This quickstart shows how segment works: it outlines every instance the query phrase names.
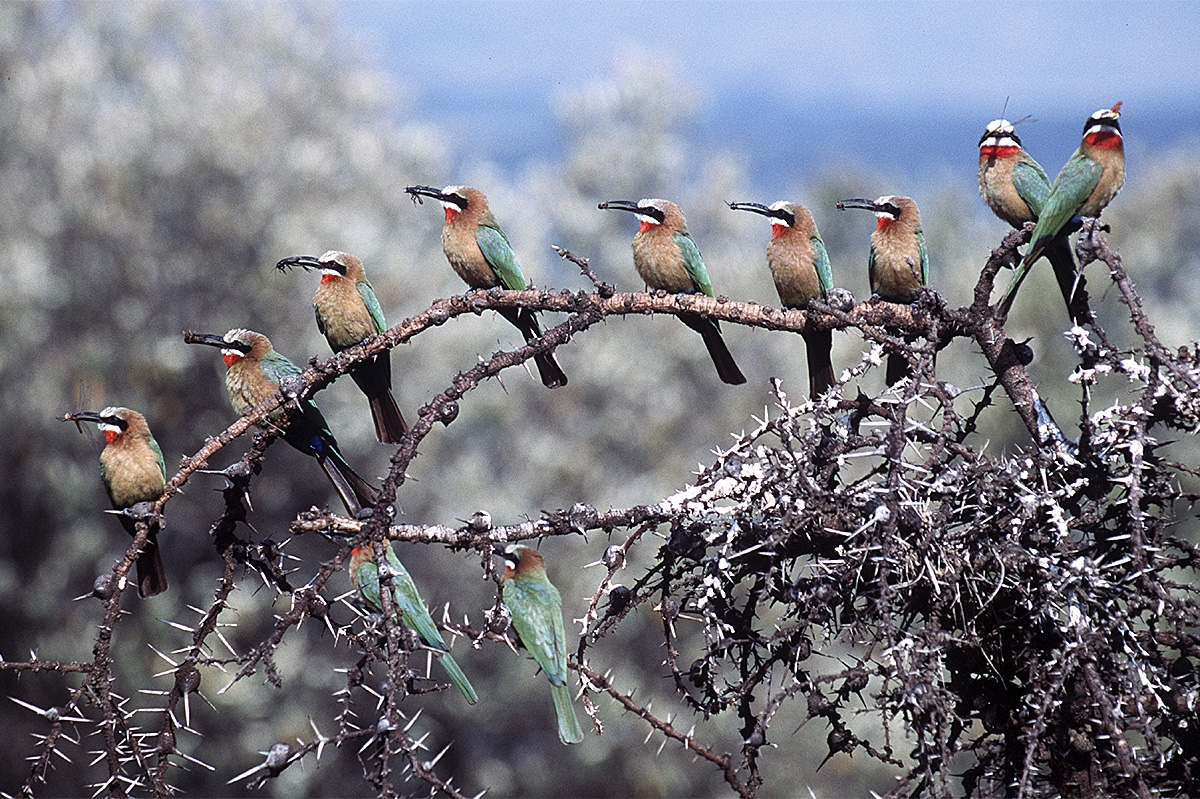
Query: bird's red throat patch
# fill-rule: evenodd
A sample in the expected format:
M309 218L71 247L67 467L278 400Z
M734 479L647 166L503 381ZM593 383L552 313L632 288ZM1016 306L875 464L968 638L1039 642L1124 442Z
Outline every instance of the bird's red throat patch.
M1084 138L1090 147L1106 149L1113 149L1121 146L1123 142L1122 136L1118 132L1105 130L1094 133L1090 133Z
M1008 158L1017 155L1021 148L1017 146L982 146L980 149L980 156L990 160Z

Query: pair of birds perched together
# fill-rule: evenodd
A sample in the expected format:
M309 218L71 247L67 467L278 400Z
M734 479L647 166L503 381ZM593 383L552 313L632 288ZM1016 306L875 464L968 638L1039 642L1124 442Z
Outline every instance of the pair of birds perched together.
M1083 275L1077 270L1068 238L1084 218L1097 218L1125 182L1125 158L1119 121L1121 101L1109 108L1097 110L1086 119L1080 144L1051 184L1042 166L1025 151L1012 123L1002 118L989 123L979 141L978 178L980 193L997 217L1017 228L1034 222L1030 246L1015 273L1009 288L997 307L997 315L1004 320L1029 269L1044 254L1050 262L1072 322L1077 325L1085 323L1087 312Z
M583 741L583 732L575 712L567 680L566 637L561 606L561 596L546 575L544 559L539 551L523 544L494 545L494 552L504 559L505 568L501 578L503 599L511 614L512 625L524 646L541 668L550 684L559 738L565 745ZM415 630L424 644L439 653L439 660L450 678L470 704L476 704L477 695L466 676L454 660L420 596L411 577L398 558L390 544L385 539L383 546L386 570L392 582L391 605L400 612L399 618ZM351 579L371 608L383 610L380 588L380 571L369 545L353 548L349 567Z

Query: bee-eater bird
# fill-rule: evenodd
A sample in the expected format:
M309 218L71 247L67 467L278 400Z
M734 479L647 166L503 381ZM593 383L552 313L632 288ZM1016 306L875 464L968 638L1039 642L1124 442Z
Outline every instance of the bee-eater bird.
M823 300L833 287L829 258L811 212L801 204L779 201L769 206L753 203L730 203L730 209L751 211L768 217L772 225L771 240L767 248L767 260L780 301L785 309L806 309L811 300ZM810 398L816 400L835 384L835 379L831 360L832 330L801 332L806 345L809 372Z
M978 181L981 195L997 217L1018 229L1028 222L1037 222L1050 192L1050 182L1044 170L1023 147L1012 123L1004 118L989 122L979 142ZM1083 277L1078 274L1069 241L1066 237L1055 237L1047 247L1046 254L1051 264L1069 313L1076 324L1080 323L1084 309L1075 307L1075 297L1082 299Z
M550 683L560 739L565 745L583 741L583 732L575 713L567 680L567 648L560 594L547 577L543 556L535 549L518 544L498 545L493 550L504 559L505 569L501 578L503 599L511 614L513 626L523 645L542 669Z
M637 215L640 226L632 241L634 265L648 288L673 293L702 293L710 297L715 294L698 247L688 232L685 217L677 204L664 199L643 199L637 202L626 200L615 200L599 203L598 208L628 211ZM744 384L746 379L736 364L721 335L718 320L692 314L682 314L679 318L689 327L700 333L722 381L728 384Z
M312 300L318 327L334 352L338 353L386 330L384 314L359 258L337 251L329 251L318 258L310 256L294 256L279 261L276 268L282 271L294 266L321 271L321 281ZM349 375L368 398L377 439L384 443L399 443L407 427L392 393L390 353L386 351L360 363Z
M466 676L450 654L449 649L421 598L410 575L396 555L389 541L384 541L385 557L391 572L392 602L402 622L417 632L420 639L424 644L439 653L438 659L451 679L470 704L476 704L478 697ZM374 559L371 545L355 547L352 551L349 566L350 579L370 607L376 611L382 611L379 571Z
M922 286L928 285L929 275L928 257L917 204L910 198L903 196L883 196L874 201L863 199L849 199L837 203L837 208L853 208L871 210L877 217L876 230L872 233L868 264L870 285L873 294L883 301L906 304L913 302ZM912 373L906 359L899 354L889 355L886 372L886 383L890 386Z
M454 271L473 289L488 289L500 286L507 290L525 290L527 283L510 244L489 208L486 196L476 188L464 186L449 186L441 190L425 186L409 186L404 190L416 199L426 196L441 202L445 212L445 221L442 233L443 250ZM519 329L527 342L541 337L543 333L535 311L524 308L501 308L498 312ZM567 378L550 351L533 357L543 384L552 389L567 385Z
M231 329L223 337L212 334L187 334L187 341L220 348L227 369L225 382L231 404L237 413L244 414L279 391L280 379L301 375L301 370L284 356L275 351L267 337L259 333L243 329ZM319 463L342 500L349 514L354 517L366 506L373 505L377 498L377 491L354 472L340 452L337 442L316 404L309 398L298 400L299 412L292 414L282 435L285 441L304 454L314 457ZM281 406L270 413L263 427L283 418L285 411Z
M105 437L106 445L100 456L101 476L114 509L123 510L139 503L156 501L164 493L166 478L165 463L160 449L150 431L144 415L124 407L108 407L99 412L84 412L65 415L67 421L96 423ZM136 561L138 594L145 599L167 591L168 583L157 540L159 521L151 520L145 545ZM121 522L130 536L137 536L134 519L122 515Z
M997 307L997 312L1002 318L1007 315L1016 293L1030 268L1051 246L1055 239L1066 236L1078 227L1078 219L1098 217L1122 186L1125 179L1125 159L1119 121L1121 103L1117 102L1111 109L1099 109L1086 120L1080 145L1055 178L1033 231L1030 246L1015 274L1008 291Z

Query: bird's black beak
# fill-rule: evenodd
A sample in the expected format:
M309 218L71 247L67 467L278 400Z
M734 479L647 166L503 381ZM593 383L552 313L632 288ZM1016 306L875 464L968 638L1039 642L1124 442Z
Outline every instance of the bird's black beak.
M185 331L183 335L185 343L192 344L199 344L217 347L223 349L230 348L232 345L226 342L223 337L213 334L203 334L190 331Z
M848 208L868 210L875 212L881 210L875 201L866 199L849 199L836 202L836 208L839 210L844 210Z
M766 206L758 203L741 202L726 203L731 210L735 210L751 211L766 216L775 216L774 212Z
M77 428L82 434L81 422L91 422L100 425L109 425L114 426L124 431L128 426L128 422L123 418L119 416L113 415L106 416L98 412L87 412L71 413L64 415L63 420L75 423Z
M502 544L492 543L493 554L498 556L505 557L507 554L506 545Z
M277 263L275 268L281 271L285 271L291 268L317 269L332 268L336 269L341 265L329 265L320 261L316 256L292 256L281 260Z
M82 422L90 422L98 424L104 423L104 418L97 412L88 412L71 413L65 414L62 420L76 423L77 428L82 432L82 428L79 423Z
M445 201L446 197L440 189L426 186L417 186L407 186L404 191L409 194L414 203L419 203L423 202L422 197L428 197L440 201Z
M622 210L637 213L645 213L639 207L637 202L626 200L612 200L598 203L598 208L604 210Z

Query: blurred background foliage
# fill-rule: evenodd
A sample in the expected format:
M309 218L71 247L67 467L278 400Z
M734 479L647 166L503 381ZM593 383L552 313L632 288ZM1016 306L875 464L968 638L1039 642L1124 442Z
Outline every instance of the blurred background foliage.
M564 145L561 159L534 161L515 171L446 148L438 130L406 112L404 86L383 73L327 7L317 5L0 3L0 186L0 401L9 424L0 445L3 556L0 565L0 655L88 661L100 606L76 601L129 543L111 517L96 470L102 440L58 421L64 412L124 404L146 413L169 467L233 421L215 352L182 344L181 330L257 329L298 364L329 353L311 318L316 276L273 271L280 257L339 249L360 255L392 323L464 288L440 253L441 208L408 202L405 184L470 184L484 189L528 276L538 286L588 289L589 283L549 248L566 246L621 290L641 289L629 256L633 220L596 210L599 200L667 196L682 205L719 294L776 304L763 252L770 232L761 219L727 210L726 200L773 202L748 181L745 154L699 147L688 134L704 95L661 65L626 61L592 83L564 89L554 100ZM571 385L549 393L530 375L513 371L468 396L456 423L430 437L399 497L403 523L452 524L483 508L502 524L584 501L602 509L657 501L684 486L697 466L765 411L773 375L797 398L805 388L800 338L726 326L729 345L750 381L738 389L719 384L697 336L670 320L633 316L596 327L557 352ZM494 646L474 651L458 646L455 654L484 699L471 709L450 694L413 698L435 751L454 743L442 764L462 790L493 795L712 795L725 791L718 773L670 747L655 759L643 725L602 703L606 732L568 750L555 738L548 694L530 662ZM180 746L217 770L191 769L177 778L186 795L238 794L246 789L225 783L276 741L311 737L308 719L331 728L336 692L356 654L310 624L284 647L282 690L249 680L218 696L228 678L208 670L202 691L217 707L193 706L203 738L181 737ZM1131 164L1130 183L1104 216L1166 344L1194 341L1200 302L1200 164L1184 149ZM814 208L839 284L865 299L869 219L832 210L836 199L903 192L920 203L936 289L952 305L967 304L979 268L1006 231L978 199L931 180L897 186L880 165L838 165L787 196ZM218 482L197 475L169 506L162 539L172 590L150 602L131 601L116 634L121 692L168 687L150 676L167 667L146 645L168 652L185 641L164 619L189 624L210 600L219 565L206 532L221 508ZM433 329L393 354L397 398L408 416L482 355L519 343L513 328L490 312ZM1014 339L1031 337L1039 358L1029 369L1068 432L1078 405L1055 397L1076 359L1060 333L1068 324L1048 269L1038 269L1026 286L1008 329ZM762 764L773 793L861 794L888 789L890 775L879 765L834 757L818 774L825 732L811 724ZM254 487L253 525L260 536L279 536L298 510L336 503L314 463L278 445ZM478 621L495 596L475 556L413 546L400 550L430 606ZM654 697L664 715L677 705L664 679L658 617L643 613L593 652L593 667L609 659L619 687ZM343 379L317 397L352 462L366 476L383 474L389 449L375 443L361 394ZM570 619L580 616L602 570L586 570L608 541L548 540L543 546ZM267 785L275 795L356 795L370 791L352 752L337 752ZM0 717L14 745L0 748L0 789L11 790L25 780L37 717L5 701ZM272 625L273 594L247 576L225 636L241 652ZM64 700L63 677L3 674L3 692L44 707ZM960 344L938 358L941 376L965 389L985 381L984 361ZM996 414L976 445L1010 451L1026 441L1015 414ZM1109 330L1126 336L1123 310L1098 272L1090 276L1094 309ZM86 755L56 765L47 794L87 794ZM736 720L698 725L715 751L738 751ZM863 342L839 333L833 355L839 368L858 362ZM330 545L316 539L293 544L293 554L325 557ZM1171 454L1194 464L1195 445L1180 441ZM244 450L242 443L218 455L218 469ZM863 385L870 394L883 388L877 369Z

